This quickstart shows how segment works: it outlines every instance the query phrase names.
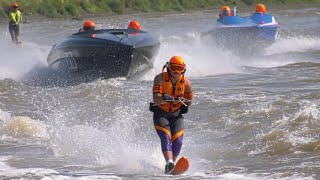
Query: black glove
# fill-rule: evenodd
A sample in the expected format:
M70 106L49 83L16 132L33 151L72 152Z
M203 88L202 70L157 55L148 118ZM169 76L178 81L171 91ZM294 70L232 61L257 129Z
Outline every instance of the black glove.
M163 96L162 97L164 101L174 101L175 100L174 97L171 96L167 94L163 94Z
M188 112L188 106L182 105L180 107L180 111L179 112L180 114L184 114Z

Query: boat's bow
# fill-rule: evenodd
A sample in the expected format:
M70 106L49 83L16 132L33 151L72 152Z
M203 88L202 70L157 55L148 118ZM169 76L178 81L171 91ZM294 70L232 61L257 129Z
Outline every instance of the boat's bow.
M69 36L59 43L53 46L53 47L47 58L48 63L51 68L64 71L96 71L106 76L129 76L148 67L152 67L154 59L158 52L160 44L158 40L153 37L145 31L138 31L130 29L106 29L104 30L97 30L91 33L77 33Z

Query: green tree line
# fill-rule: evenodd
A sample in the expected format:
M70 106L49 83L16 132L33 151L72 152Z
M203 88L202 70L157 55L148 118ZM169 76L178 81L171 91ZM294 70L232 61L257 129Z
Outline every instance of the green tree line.
M218 8L223 5L233 6L235 4L239 7L252 7L258 3L263 3L268 6L294 4L302 4L320 2L320 0L263 0L265 1L257 0L15 0L17 1L9 0L1 0L0 9L1 7L0 16L2 17L6 17L12 3L19 3L19 9L26 15L39 15L53 18L68 17L78 18L84 15L107 14L125 14L146 12L144 13L153 12L169 12L193 10Z

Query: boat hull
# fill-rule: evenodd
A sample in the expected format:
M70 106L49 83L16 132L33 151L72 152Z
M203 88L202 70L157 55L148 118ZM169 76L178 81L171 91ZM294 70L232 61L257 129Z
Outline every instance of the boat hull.
M141 31L137 32L131 30L123 29L121 30L108 30L92 33L77 33L68 37L61 42L56 44L49 53L47 60L50 68L55 70L72 73L88 73L86 72L94 73L100 76L109 77L128 77L138 72L152 67L153 65L154 59L158 52L160 46L160 42L145 32Z

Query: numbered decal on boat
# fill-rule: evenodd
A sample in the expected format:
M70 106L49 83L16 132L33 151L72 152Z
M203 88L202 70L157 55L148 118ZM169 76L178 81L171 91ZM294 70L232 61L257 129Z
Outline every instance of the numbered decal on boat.
M65 61L67 66L68 66L69 71L73 71L77 70L77 64L74 57L72 56L72 52L65 52L63 53L64 59Z

